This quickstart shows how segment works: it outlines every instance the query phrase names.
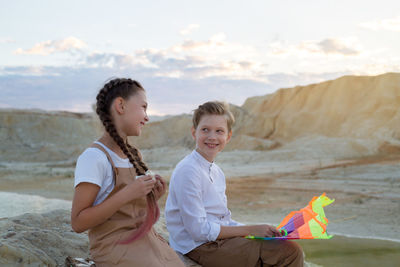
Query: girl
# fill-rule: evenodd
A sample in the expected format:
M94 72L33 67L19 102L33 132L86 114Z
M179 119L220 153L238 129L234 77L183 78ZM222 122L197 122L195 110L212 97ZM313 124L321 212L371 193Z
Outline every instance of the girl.
M221 152L232 136L232 126L234 122L234 118L227 105L221 102L213 101L201 105L194 111L193 120L192 135L196 143L196 149L179 162L171 176L169 192L165 210L167 228L170 234L170 244L176 250L199 263L204 267L217 267L221 266L240 267L269 266L287 266L296 267L303 266L303 254L301 249L296 243L288 241L270 241L250 240L243 237L249 235L269 237L282 235L275 227L268 225L243 225L231 219L231 213L227 206L227 199L225 193L226 186L224 172L214 163L217 153Z
M127 142L127 136L139 136L142 128L149 119L146 113L147 103L145 92L139 83L130 79L112 79L99 92L97 96L96 112L105 128L104 133L101 138L83 152L78 159L75 172L75 191L71 214L72 229L78 233L89 230L90 253L97 266L184 266L178 256L158 234L153 230L152 226L157 220L159 216L159 211L156 201L166 192L166 182L159 176L144 175L148 168L142 160L138 150Z

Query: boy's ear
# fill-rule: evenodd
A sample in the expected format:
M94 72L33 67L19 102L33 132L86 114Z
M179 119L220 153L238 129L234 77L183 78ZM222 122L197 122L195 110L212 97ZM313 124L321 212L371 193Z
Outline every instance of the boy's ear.
M232 131L233 130L229 131L228 136L226 142L227 144L229 142L232 136Z
M196 139L196 135L195 134L196 130L192 125L191 130L192 136L195 141Z

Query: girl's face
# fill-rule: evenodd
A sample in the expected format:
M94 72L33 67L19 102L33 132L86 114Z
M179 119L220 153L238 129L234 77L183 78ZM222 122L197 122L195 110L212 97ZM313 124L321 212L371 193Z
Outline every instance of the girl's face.
M140 136L142 128L149 119L147 115L147 100L146 95L144 90L140 90L123 101L122 108L119 112L120 116L120 128L122 132L125 136Z
M192 128L192 135L196 142L196 151L198 152L206 159L210 162L213 162L218 153L223 150L223 149L230 139L232 134L232 132L228 130L226 117L223 115L203 115L200 120L198 125L196 129Z

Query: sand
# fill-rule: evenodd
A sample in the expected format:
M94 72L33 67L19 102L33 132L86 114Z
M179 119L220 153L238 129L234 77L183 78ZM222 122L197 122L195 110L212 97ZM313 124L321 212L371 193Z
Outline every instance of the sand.
M330 197L337 200L327 208L326 212L330 222L329 229L332 233L351 236L376 238L400 241L400 230L397 226L400 219L400 156L359 158L355 159L337 160L327 158L300 160L302 159L268 161L268 152L235 151L224 152L218 157L217 162L225 172L227 177L227 186L228 204L236 219L245 223L269 223L276 224L292 210L300 209L308 203L313 196L317 196L324 192ZM74 166L70 161L57 163L12 163L2 164L0 168L0 191L40 196L53 199L73 200L73 176ZM144 155L153 171L160 173L168 180L174 165L186 154L191 152L187 149L165 150L158 149L151 151L144 151ZM2 212L3 217L11 216L16 214L16 202L12 201L15 205L3 205ZM42 212L44 210L31 207L32 211ZM4 198L12 199L17 197L0 195ZM159 158L165 158L164 162L160 164ZM28 201L32 206L36 201ZM51 205L46 208L51 210Z
M306 154L302 158L299 153L281 150L282 158L278 157L279 150L269 152L261 151L232 151L220 153L216 161L225 172L227 177L227 188L228 204L236 220L245 223L266 223L277 225L290 211L302 208L314 197L324 192L331 198L335 198L335 202L324 209L329 220L328 232L337 236L339 244L323 243L316 248L314 243L303 243L309 261L323 266L334 266L328 262L337 262L341 259L349 263L352 257L343 252L351 244L370 244L365 248L354 252L360 259L366 257L363 252L370 250L380 254L374 258L387 256L386 266L390 266L397 258L392 256L400 254L400 230L398 226L400 219L400 155L340 159L327 157L315 158ZM68 161L33 163L1 163L0 171L0 200L3 204L0 210L0 217L11 217L28 212L37 213L59 209L69 210L73 194L73 182L74 162ZM180 148L174 149L160 149L142 150L143 154L148 164L153 171L162 175L168 180L176 163L186 154L190 153L189 149ZM321 257L315 250L332 255L328 257ZM165 197L160 201L160 207L164 207ZM339 248L332 253L332 246ZM363 238L360 242L354 237ZM387 243L392 240L396 243Z

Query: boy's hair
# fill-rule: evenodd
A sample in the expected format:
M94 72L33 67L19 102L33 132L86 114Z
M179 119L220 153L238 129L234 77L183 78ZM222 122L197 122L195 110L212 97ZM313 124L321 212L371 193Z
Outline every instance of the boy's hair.
M231 131L235 120L233 115L229 109L229 105L225 102L215 101L210 101L201 105L196 109L194 111L193 117L192 119L193 123L193 127L196 129L201 119L204 115L224 115L226 118L227 123L228 131Z

